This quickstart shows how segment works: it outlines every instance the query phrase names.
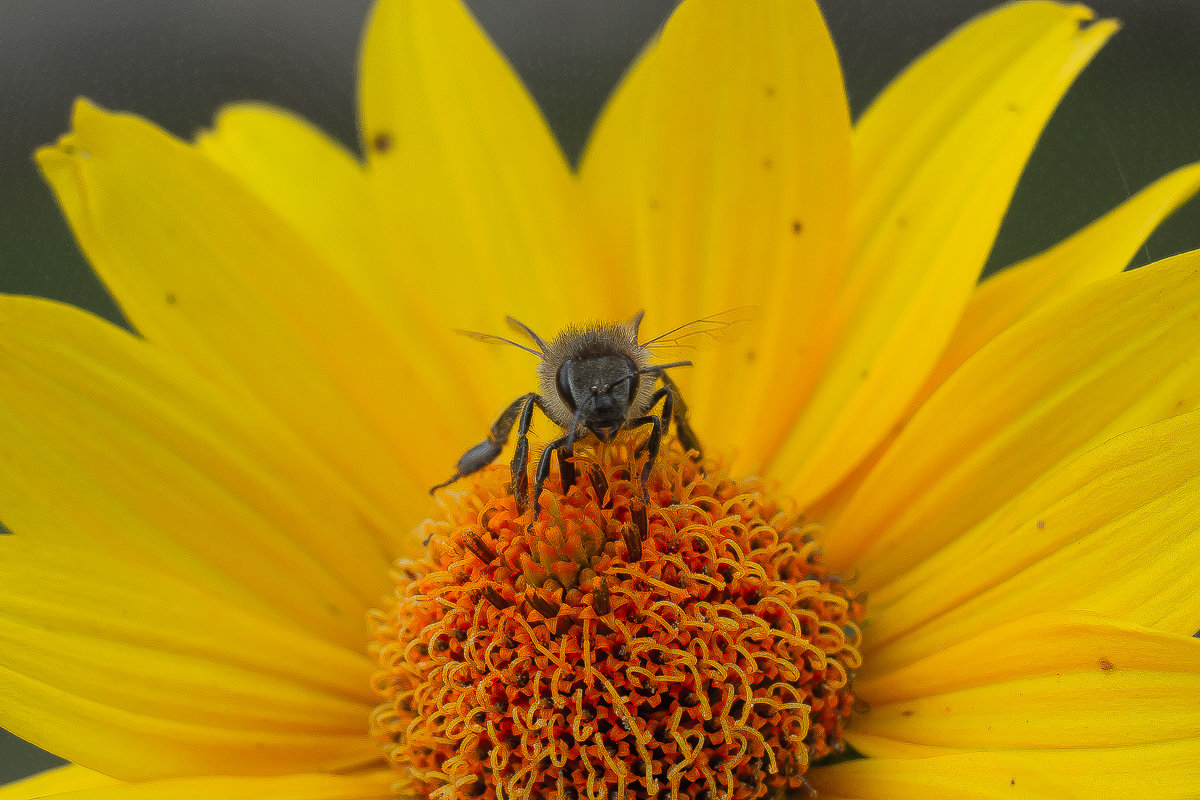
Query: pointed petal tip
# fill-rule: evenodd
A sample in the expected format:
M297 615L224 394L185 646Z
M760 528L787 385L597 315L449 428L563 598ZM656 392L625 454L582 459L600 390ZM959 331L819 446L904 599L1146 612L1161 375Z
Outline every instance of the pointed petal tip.
M107 119L124 115L119 112L112 111L84 96L79 96L73 101L70 117L72 130L76 132L85 131L96 125L101 124Z
M54 143L44 145L36 149L33 154L33 159L44 180L53 187L59 188L76 167L76 159L87 156L87 150L80 145L78 137L73 130L62 134Z
M78 130L93 119L108 112L84 96L77 96L73 102L69 117L70 129L62 134L52 143L41 146L34 151L33 158L44 173L51 169L61 167L81 152Z
M138 121L148 125L142 118L134 114L109 110L86 97L80 96L75 99L70 114L70 129L61 135L53 145L47 145L35 151L35 159L45 173L48 167L62 166L76 159L88 159L100 148L112 126L125 122Z
M101 112L105 110L99 104L87 97L82 95L76 97L72 105L72 119L76 119L79 115L94 112Z
M46 177L48 172L61 168L69 159L66 149L69 133L62 136L52 144L48 144L38 147L33 154L33 159L35 163Z
M1093 17L1081 24L1081 39L1099 39L1102 44L1122 29L1123 25L1117 18L1097 18Z
M1116 18L1098 16L1094 10L1084 5L1076 4L1066 8L1068 15L1074 18L1078 26L1077 40L1081 43L1092 44L1097 50L1122 28L1122 23Z

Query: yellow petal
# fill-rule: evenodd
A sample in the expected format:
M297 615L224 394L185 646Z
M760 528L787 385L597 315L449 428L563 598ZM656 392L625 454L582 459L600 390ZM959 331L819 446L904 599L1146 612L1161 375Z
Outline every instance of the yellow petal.
M1116 437L1048 475L993 516L872 595L870 664L879 669L914 660L939 648L1020 617L1048 609L1084 609L1185 636L1200 628L1200 536L1200 508L1195 501L1200 485L1200 412L1192 412Z
M960 752L962 748L949 748L915 744L866 733L850 727L845 730L846 741L858 752L869 758L898 758L902 759L923 758Z
M0 787L0 800L33 800L58 794L116 785L120 782L115 779L76 765L68 765L54 768Z
M256 104L240 104L221 109L212 129L196 135L195 147L241 183L310 244L342 276L358 285L369 300L376 294L391 300L395 312L396 270L390 269L380 225L368 189L368 182L362 165L348 152L309 123L283 110Z
M985 280L973 294L945 352L919 392L911 400L903 418L910 418L956 368L998 334L1033 312L1067 296L1090 282L1122 271L1153 229L1200 188L1200 163L1169 174L1078 233L1046 251ZM845 504L896 437L891 432L844 482L814 507L814 518L832 518L839 515Z
M223 108L212 130L197 136L196 148L240 181L316 250L335 273L353 284L360 300L392 330L397 341L406 343L404 355L411 377L410 388L391 411L396 419L420 418L428 411L428 395L436 396L443 411L438 422L465 442L481 434L473 406L456 390L462 370L454 370L437 348L452 336L442 310L418 299L428 265L416 263L397 249L378 212L366 171L358 161L309 123L286 112L264 106L245 104ZM375 367L381 378L393 366L382 362ZM438 464L435 473L440 477L447 464ZM490 405L480 410L494 414Z
M596 255L610 285L631 287L627 301L648 307L648 334L743 304L761 307L754 341L696 354L697 369L677 373L696 415L696 428L724 449L734 447L752 470L766 462L801 406L814 377L829 297L844 265L844 229L849 187L849 120L836 54L815 2L784 0L732 3L698 0L682 3L619 88L601 118L583 159L581 177L606 244Z
M1084 229L1050 249L988 278L977 288L966 308L945 352L913 404L918 405L959 366L970 356L998 334L1029 314L1069 295L1092 281L1118 273L1124 269L1152 231L1168 216L1200 189L1200 163L1177 170L1160 179Z
M73 132L38 154L39 163L55 191L80 244L136 329L152 344L183 359L226 390L239 403L267 408L404 529L418 516L426 487L442 474L425 455L446 448L440 415L411 424L416 409L428 407L424 369L413 365L423 357L375 314L355 281L346 279L319 251L249 189L201 153L135 117L105 113L82 101L76 107ZM446 388L444 370L438 393L449 409L464 408Z
M11 798L0 789L0 800L25 800L40 797L68 800L387 800L394 796L390 789L395 772L376 772L360 776L340 776L317 774L293 774L276 777L207 777L164 780L91 789L65 794L32 794L20 792L27 782L14 785Z
M362 731L373 701L365 682L372 668L363 654L330 644L269 614L249 612L238 598L204 590L191 581L95 543L40 541L19 531L0 538L0 607L6 609L0 637L5 643L4 665L0 669L0 726L74 762L126 779L214 772L266 774L296 769L340 767L373 759L377 753Z
M396 252L394 268L413 275L404 307L427 318L422 346L447 359L465 365L453 390L477 403L468 418L485 427L510 399L529 389L533 372L526 354L481 351L477 343L450 339L453 328L494 331L510 313L547 337L579 317L612 316L611 307L598 302L610 282L594 278L605 262L582 246L577 185L543 118L517 77L458 0L386 1L376 4L364 43L361 67L361 129L374 196Z
M304 656L318 655L325 667L339 656L342 675L316 673L314 662L275 667L267 657L290 658L291 653L253 651L248 640L230 641L219 653L189 654L178 652L189 645L213 647L213 624L182 637L156 627L173 611L172 598L145 597L140 604L167 605L166 609L127 608L120 625L105 624L113 639L79 629L83 620L95 618L99 610L71 613L63 608L63 599L32 596L15 599L8 588L3 595L11 601L10 617L0 620L0 629L7 643L4 668L62 691L105 704L149 715L248 730L307 731L318 733L359 731L371 696L360 686L368 671L366 662L356 662L351 654L335 654L287 630L272 637L276 643L293 639L305 644ZM11 576L29 593L33 577L44 577L47 585L75 595L101 596L105 609L113 611L115 597L128 602L132 591L124 580L108 590L80 588L80 578L63 575L61 549L53 563L46 557L30 556L17 546L12 554L31 558L34 563ZM236 613L228 619L231 629L249 631L264 623ZM170 580L135 571L157 589L172 585ZM218 600L208 614L229 609ZM50 625L70 626L73 630L47 629ZM190 615L184 609L178 615L181 621ZM349 664L358 667L357 674L345 666Z
M881 96L854 128L855 196L849 235L854 246L848 274L840 286L830 326L836 339L829 368L773 466L802 504L824 494L862 459L901 416L940 355L972 291L1021 172L1043 126L1072 80L1117 28L1110 20L1084 25L1093 15L1082 7L1029 2L1007 6L968 25L914 64Z
M1191 410L1200 396L1200 259L1199 250L1090 284L1078 293L1031 316L992 341L951 376L910 421L852 497L840 518L831 525L827 555L837 565L854 564L862 570L864 588L876 588L966 531L1053 468L1114 435Z
M361 647L363 612L387 588L388 536L371 523L372 511L270 417L236 401L135 337L75 308L37 299L6 297L0 299L0 378L5 401L0 405L0 505L5 526L38 542L56 541L89 550L98 548L168 570L253 608L355 649Z
M999 800L1006 797L1015 800L1068 800L1079 796L1070 792L1068 782L1053 775L1039 765L1029 762L1012 765L1018 759L997 759L994 754L964 753L937 757L910 759L867 758L812 770L807 777L822 799L831 794L866 800Z
M364 523L364 510L310 454L268 418L250 412L146 343L77 309L30 298L2 298L0 307L0 373L5 401L0 407L0 505L9 534L0 538L0 640L5 641L0 724L49 750L110 774L128 778L207 772L274 772L360 763L378 756L362 731L372 700L365 681L372 667L362 652L362 611L381 589L385 551L381 535Z
M832 793L866 800L1089 800L1093 798L1134 797L1144 800L1180 800L1194 796L1197 762L1200 758L1200 740L1190 739L1139 746L1086 749L1061 749L973 752L918 759L861 759L811 771L809 779L822 798Z
M1200 641L1190 636L1164 633L1086 612L1052 612L988 628L962 643L949 644L925 658L855 683L856 694L870 704L870 711L854 720L855 731L921 745L975 749L993 748L1010 749L1117 747L1200 737Z

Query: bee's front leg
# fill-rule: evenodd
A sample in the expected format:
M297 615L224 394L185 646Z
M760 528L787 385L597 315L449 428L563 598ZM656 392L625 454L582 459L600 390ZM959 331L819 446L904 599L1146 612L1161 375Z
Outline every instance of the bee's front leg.
M533 496L533 516L535 520L540 512L540 497L545 480L549 477L551 455L556 453L559 467L562 492L564 496L575 483L576 479L576 470L573 462L574 454L574 445L578 438L578 428L572 433L564 436L547 445L539 460L536 472Z
M534 407L539 407L545 412L541 399L536 393L530 393L521 398L524 402L518 426L518 439L511 465L511 482L512 492L516 500L519 513L523 514L528 507L529 482L527 469L529 456L528 433L531 426Z
M525 440L533 407L540 400L534 392L519 397L505 409L491 427L485 440L467 450L456 464L456 473L449 479L429 489L430 495L458 480L481 470L493 462L501 454L519 414L523 426L518 430L522 440L518 442L518 451L521 444L525 445L526 459L528 446ZM516 476L514 458L514 481Z
M643 466L640 477L644 506L649 504L648 479L651 471L656 461L665 424L657 416L649 415L629 421L630 429L644 425L649 425L651 430L646 442L637 449L639 453L644 449L648 453L646 462Z

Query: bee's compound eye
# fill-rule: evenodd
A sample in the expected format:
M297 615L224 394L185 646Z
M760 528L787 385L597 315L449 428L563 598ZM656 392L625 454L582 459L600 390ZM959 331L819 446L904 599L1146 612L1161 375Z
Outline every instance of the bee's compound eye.
M572 362L568 360L561 365L556 374L556 387L557 393L560 399L569 410L573 412L576 410L576 404L571 391L570 378L568 371Z

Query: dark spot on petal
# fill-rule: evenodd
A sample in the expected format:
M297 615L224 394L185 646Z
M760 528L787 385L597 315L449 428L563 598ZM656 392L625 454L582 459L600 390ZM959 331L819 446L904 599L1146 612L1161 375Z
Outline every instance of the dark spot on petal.
M1102 671L1109 672L1114 670L1115 666L1109 658L1105 657L1101 657L1098 662L1099 665Z
M747 350L746 353L746 361L749 363L754 363L757 358L757 354L755 350ZM705 551L697 549L697 552L703 552ZM700 544L699 539L696 543Z
M1037 520L1036 525L1037 529L1041 530L1045 528L1045 524L1044 520Z
M764 91L766 97L774 97L776 94L776 90L774 86L769 84L765 86Z
M177 296L172 292L167 292L164 297L165 302L169 305L175 305L177 302Z
M660 206L659 200L656 198L649 198L648 205L649 209L653 210L657 210Z
M391 134L385 131L382 131L375 134L371 141L372 148L376 153L383 154L388 153L392 148L394 143Z
M915 711L911 709L903 709L901 712L901 716L906 717L910 717L914 715Z
M769 158L764 158L762 164L763 169L768 171L773 168L773 160Z
M797 235L803 232L803 225L800 219L794 219L791 224L791 229L792 233Z

